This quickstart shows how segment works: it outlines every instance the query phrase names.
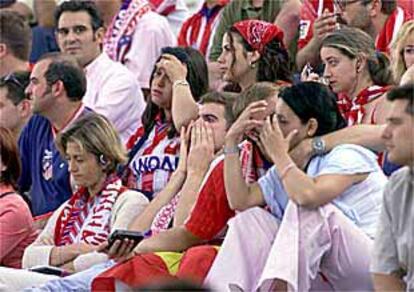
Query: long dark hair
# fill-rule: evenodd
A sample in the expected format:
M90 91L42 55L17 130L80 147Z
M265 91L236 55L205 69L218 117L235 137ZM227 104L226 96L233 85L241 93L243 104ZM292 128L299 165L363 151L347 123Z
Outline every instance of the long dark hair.
M155 63L150 79L150 87L152 83L156 68L155 64L159 62L163 54L171 54L178 58L179 60L187 65L187 75L186 79L189 83L191 92L195 101L198 101L200 97L208 91L209 84L207 64L204 58L200 52L190 47L166 47L161 50L161 55ZM147 102L147 105L142 116L142 124L146 133L151 131L155 123L155 119L158 114L160 114L163 121L165 118L163 110L151 101L150 97ZM173 124L172 124L168 134L169 137L173 137L177 132Z
M258 62L258 69L256 77L256 82L265 81L273 82L280 80L290 82L292 73L290 67L290 63L289 54L282 42L276 39L273 39L265 46ZM234 36L236 36L240 39L244 49L248 52L252 52L254 49L248 44L237 30L236 28L232 27L228 31L229 42L232 50L233 58L233 63L230 65L233 66L236 61L236 58L234 54Z
M318 127L315 135L318 136L326 134L346 127L346 122L339 111L336 101L336 96L328 87L318 82L304 82L285 88L279 93L279 96L292 110L299 118L304 125L306 123L312 118L316 119L318 123Z

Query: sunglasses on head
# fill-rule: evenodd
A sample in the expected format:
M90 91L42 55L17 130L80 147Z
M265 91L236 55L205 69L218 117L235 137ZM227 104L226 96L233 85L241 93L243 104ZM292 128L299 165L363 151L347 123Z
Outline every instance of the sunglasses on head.
M17 77L12 73L11 73L2 78L2 83L8 83L6 82L12 83L23 89L26 87L17 79Z

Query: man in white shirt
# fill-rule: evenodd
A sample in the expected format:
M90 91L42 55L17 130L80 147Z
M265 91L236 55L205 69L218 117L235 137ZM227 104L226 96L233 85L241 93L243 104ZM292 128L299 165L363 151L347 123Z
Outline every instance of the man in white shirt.
M102 15L107 32L104 38L104 51L108 54L111 59L122 63L134 74L145 95L149 95L149 82L154 65L161 53L161 48L176 45L176 39L166 18L151 10L151 7L147 0L133 0L129 1L115 0L94 0L98 8Z
M414 160L414 84L412 83L394 89L389 92L387 97L391 104L386 126L382 134L388 153L389 160L393 163L404 166L392 175L384 191L382 212L379 221L371 264L371 271L375 288L378 291L414 291L414 285Z
M110 59L107 54L101 51L104 35L103 22L94 3L90 1L82 1L76 0L63 2L57 9L55 15L55 19L57 30L57 40L61 51L77 58L80 65L84 68L87 80L87 90L83 100L84 104L99 113L107 117L114 125L124 142L130 137L141 124L141 116L145 107L145 103L143 95L133 74L125 67L121 64Z

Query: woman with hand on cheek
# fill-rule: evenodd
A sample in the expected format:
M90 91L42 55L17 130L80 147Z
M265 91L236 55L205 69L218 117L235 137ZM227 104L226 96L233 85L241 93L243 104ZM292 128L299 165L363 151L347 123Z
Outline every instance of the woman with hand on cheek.
M262 146L266 155L273 164L272 168L254 184L238 186L240 191L236 193L228 192L233 201L239 200L238 210L247 210L237 215L230 223L226 238L207 279L209 284L227 289L234 285L246 290L263 289L267 291L276 288L283 289L288 283L290 288L300 291L310 290L310 284L320 284L318 272L322 271L328 280L330 285L338 289L366 288L371 287L368 267L371 238L375 232L375 224L380 208L382 188L386 180L375 160L375 155L366 149L355 145L340 145L325 155L312 158L304 168L298 168L289 155L289 150L304 139L317 135L322 135L343 128L346 123L337 109L335 96L324 85L314 82L305 82L281 90L276 106L276 116L267 118L259 137ZM330 253L332 247L348 255L338 259L335 253ZM271 214L263 209L250 207L268 205ZM276 282L279 286L272 286L274 279L283 280ZM340 281L353 276L354 281ZM345 267L342 261L350 264Z

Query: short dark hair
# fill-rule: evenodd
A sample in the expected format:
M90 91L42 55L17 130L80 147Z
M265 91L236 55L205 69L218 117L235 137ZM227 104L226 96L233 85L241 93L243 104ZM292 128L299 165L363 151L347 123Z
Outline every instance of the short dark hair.
M17 182L19 177L21 173L21 163L19 157L17 145L16 140L11 131L4 127L0 127L0 151L2 164L6 167L6 170L2 171L0 177L0 182L6 184L10 185L17 189Z
M27 95L25 93L25 89L28 85L30 80L30 73L26 71L20 71L1 77L0 80L0 88L7 88L7 93L6 97L15 105L17 105L23 100L27 99Z
M389 15L396 9L397 5L396 1L394 0L385 0L381 1L382 6L381 7L381 12L385 14ZM372 2L372 0L362 0L362 4L365 5L366 5Z
M52 60L48 67L45 73L45 77L48 85L52 85L58 81L62 81L68 97L71 102L81 101L86 91L86 78L83 70L77 61L73 57L57 52L49 53L44 55L40 58L38 62L45 60Z
M65 12L80 12L85 11L90 15L91 19L91 24L93 31L95 31L103 26L103 21L99 11L96 6L96 5L93 1L77 0L72 0L70 1L66 1L64 2L56 8L54 16L55 20L55 27L58 27L58 23L61 15Z
M397 87L396 87L389 91L387 95L387 99L390 101L399 100L408 100L408 104L406 110L407 113L414 116L414 83L410 83Z
M200 99L200 104L216 103L219 104L223 105L225 108L225 117L228 128L231 125L234 120L232 109L233 105L239 94L228 92L227 92L210 91L202 96Z
M318 121L318 127L315 135L320 136L340 129L346 127L346 122L342 116L337 105L336 96L328 87L318 82L302 82L295 85L282 89L279 96L299 118L303 124L307 123L312 117Z
M24 61L28 61L30 53L31 47L31 40L32 36L30 27L25 21L23 17L14 11L2 10L0 13L0 26L1 30L0 37L0 43L6 44L8 48L15 57L19 59Z

